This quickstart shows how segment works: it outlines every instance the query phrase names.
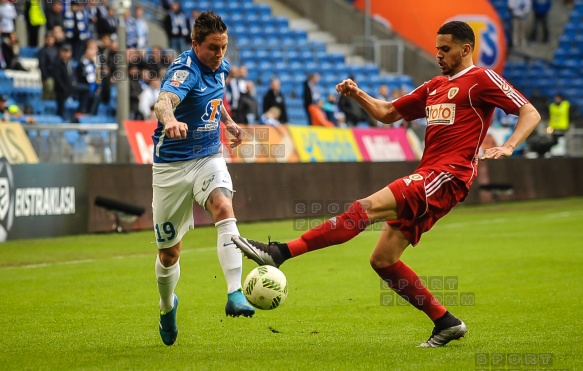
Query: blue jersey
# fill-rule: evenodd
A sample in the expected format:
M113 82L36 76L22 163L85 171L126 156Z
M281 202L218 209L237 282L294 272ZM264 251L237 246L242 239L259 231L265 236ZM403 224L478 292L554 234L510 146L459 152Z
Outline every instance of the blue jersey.
M166 137L163 126L160 121L153 135L154 149L154 163L164 163L188 160L212 155L221 152L220 129L220 116L225 90L225 80L230 70L229 62L223 60L220 67L214 72L200 62L191 48L175 59L168 69L162 81L161 92L165 91L175 93L181 100L174 112L176 119L188 125L188 133L186 138L180 139Z

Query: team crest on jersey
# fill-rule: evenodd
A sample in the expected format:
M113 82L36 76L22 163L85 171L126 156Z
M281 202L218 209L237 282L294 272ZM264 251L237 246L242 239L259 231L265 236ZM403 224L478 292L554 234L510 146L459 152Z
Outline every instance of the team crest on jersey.
M416 181L423 180L423 176L419 174L415 174L417 173L413 174L410 174L408 178L413 181Z
M177 71L175 71L172 78L172 81L176 81L180 83L184 83L186 79L189 75L189 71L179 70Z
M450 88L450 90L448 92L448 99L451 99L455 97L459 91L459 88L457 87L452 87L454 88Z

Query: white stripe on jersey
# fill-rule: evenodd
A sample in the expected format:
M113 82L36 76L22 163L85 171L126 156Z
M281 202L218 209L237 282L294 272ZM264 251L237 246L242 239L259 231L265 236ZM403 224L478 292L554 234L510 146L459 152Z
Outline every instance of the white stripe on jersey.
M165 138L165 131L166 130L162 129L162 133L159 138L158 143L155 149L156 156L159 157L160 157L160 148L162 145Z
M449 181L453 179L453 175L449 173L445 172L442 172L433 179L430 183L425 185L426 198L430 196L438 190L442 184Z
M517 93L514 89L508 90L510 86L506 80L505 80L499 75L495 71L488 69L484 69L485 73L518 107L524 106L523 105L527 104L527 101ZM506 89L504 89L503 86L509 87Z

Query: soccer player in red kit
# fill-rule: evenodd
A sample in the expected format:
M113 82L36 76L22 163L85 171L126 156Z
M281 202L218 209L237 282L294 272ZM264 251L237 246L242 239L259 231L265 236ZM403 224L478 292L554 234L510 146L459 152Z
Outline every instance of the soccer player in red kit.
M418 167L413 174L397 179L381 190L351 204L345 212L304 233L301 237L285 244L273 242L267 244L233 236L233 242L250 258L259 264L278 266L288 259L311 251L346 242L357 235L372 223L387 221L370 257L371 268L395 291L416 308L423 311L434 323L432 335L419 347L439 347L464 336L467 331L466 325L447 310L421 282L417 274L400 259L407 245L417 245L423 233L427 231L459 202L464 200L477 173L479 150L491 122L495 108L499 107L507 113L518 114L519 118L513 133L503 145L486 150L481 159L495 159L512 155L514 149L528 137L540 120L540 114L525 98L494 71L474 66L472 60L475 38L472 28L466 22L454 21L442 25L436 35L437 62L443 74L423 84L410 93L391 102L375 99L363 91L349 78L336 86L339 93L354 99L375 119L388 124L403 118L408 121L426 117L427 125L424 154Z

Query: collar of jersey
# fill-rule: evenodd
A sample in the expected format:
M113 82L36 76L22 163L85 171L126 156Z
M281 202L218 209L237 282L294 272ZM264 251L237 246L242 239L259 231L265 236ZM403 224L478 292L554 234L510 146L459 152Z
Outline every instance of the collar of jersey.
M457 75L450 76L449 79L450 81L461 76L465 74L470 70L476 66L472 64L472 65L456 74Z
M189 53L192 59L199 68L202 73L207 74L213 74L217 71L214 72L209 68L203 64L201 63L193 49L191 48Z

